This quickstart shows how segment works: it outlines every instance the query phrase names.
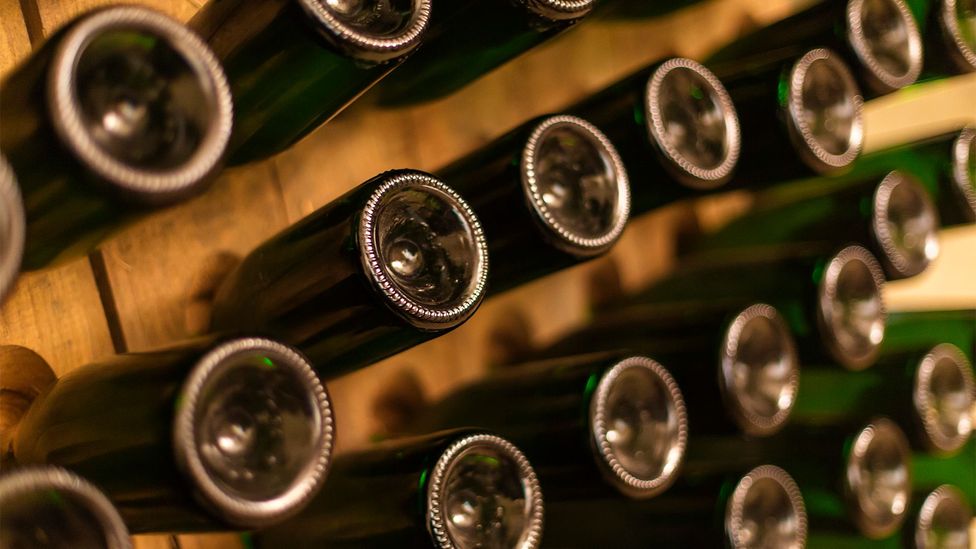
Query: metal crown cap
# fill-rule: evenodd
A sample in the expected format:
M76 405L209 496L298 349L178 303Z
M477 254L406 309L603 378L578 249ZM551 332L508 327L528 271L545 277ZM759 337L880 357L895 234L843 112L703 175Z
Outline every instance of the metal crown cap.
M959 0L943 0L939 3L941 9L938 15L940 27L943 31L943 39L948 46L951 56L959 68L964 71L971 72L976 71L976 46L973 42L974 38L967 38L963 31L963 26L960 20L959 11L960 7ZM976 14L970 13L970 18L976 17Z
M911 493L911 453L908 441L903 431L892 420L882 417L873 420L856 435L847 458L845 478L845 488L851 517L862 534L871 539L882 539L892 534L901 526L909 510Z
M882 259L886 269L894 277L901 278L913 276L922 272L938 257L940 249L938 230L940 225L938 212L926 189L911 176L899 171L891 171L881 182L875 190L872 217L872 232L883 252Z
M725 521L726 534L733 549L773 546L783 549L801 549L805 547L808 527L805 505L799 488L791 476L781 468L771 465L762 465L748 472L737 484L726 506ZM749 536L742 535L747 529ZM776 545L765 545L773 541Z
M604 373L591 399L589 415L592 445L597 455L599 466L611 484L626 496L634 498L650 498L666 490L677 478L684 460L688 436L687 416L683 397L677 384L665 368L650 358L635 356L621 360ZM613 428L613 393L620 388L633 389L637 384L619 384L624 377L634 373L640 375L654 385L653 392L635 395L642 398L663 396L663 402L655 403L662 408L658 421L664 423L667 439L651 441L656 447L632 456L626 456L626 449L616 448L608 438L608 434ZM659 463L639 463L650 466L648 472L636 471L631 462L646 461L652 458ZM632 429L638 437L654 434L653 430L645 433L639 428ZM621 396L632 399L636 396L632 393ZM638 445L648 440L637 440Z
M96 519L107 549L128 549L132 547L128 530L117 510L103 493L90 483L82 478L59 467L51 466L30 466L17 469L0 477L0 508L4 508L4 514L12 513L9 505L17 498L40 493L46 494L45 501L51 503L60 502L65 505L68 501L84 510L87 514ZM51 490L57 492L62 498L50 497Z
M739 313L729 325L724 336L721 350L719 384L728 410L732 418L742 431L753 436L769 436L779 431L787 422L793 409L799 387L800 369L795 343L789 328L776 309L768 304L754 304ZM777 351L776 362L780 366L772 368L773 372L763 371L756 375L761 381L749 383L744 387L737 386L738 374L737 365L744 362L750 371L757 366L767 369L770 349ZM747 363L757 357L743 357L743 347L747 347L751 354L758 349L764 354L759 357L763 364ZM773 413L759 407L770 402ZM778 389L770 395L767 389L773 385Z
M605 252L619 239L629 218L631 200L629 181L624 165L615 147L603 133L590 123L580 118L567 115L547 117L533 129L523 148L521 162L521 176L522 188L532 209L553 242L559 249L579 257L591 257ZM582 235L560 221L546 201L540 188L540 175L536 167L541 147L553 130L568 130L591 146L600 156L606 178L613 181L616 188L615 203L610 222L605 231L597 236ZM576 184L582 183L577 179Z
M736 109L726 89L717 76L701 64L686 58L671 58L656 68L648 80L644 96L647 128L651 141L665 159L665 166L683 185L700 190L715 189L728 182L738 161L741 150L740 126ZM670 126L665 119L665 113L661 103L661 95L667 79L682 70L689 71L699 78L703 92L713 101L720 112L723 125L723 155L718 165L702 165L699 159L691 158L679 149L669 135Z
M944 343L934 347L920 361L914 377L913 400L915 411L924 431L926 445L937 453L957 453L968 441L973 430L972 420L970 415L976 396L976 386L971 365L961 350L953 344Z
M343 20L333 9L326 6L326 2L322 0L298 0L301 8L318 23L320 32L333 44L353 56L370 62L383 62L402 57L419 46L429 28L432 0L412 0L412 12L408 25L392 33L370 33L356 27Z
M22 199L13 170L0 153L0 303L2 303L6 295L13 287L19 273L25 242L25 217Z
M330 397L306 358L293 348L271 340L258 338L238 338L215 345L199 359L185 380L178 397L172 432L176 463L196 488L194 496L204 505L229 523L242 528L258 528L274 524L301 510L316 494L322 486L331 465L335 435L334 419ZM208 418L214 415L213 409L201 412L212 381L227 377L228 372L253 368L257 364L242 364L234 359L260 357L267 366L286 371L290 379L305 394L299 395L312 413L312 418L308 422L312 439L299 458L302 465L285 488L270 495L263 493L252 498L226 485L206 463L204 453L200 446L201 428L198 424L200 414L205 413Z
M969 217L971 221L976 221L976 175L976 127L970 126L962 130L953 143L952 152L952 181L957 192L969 207Z
M448 524L447 509L450 476L453 468L462 457L478 449L489 449L502 455L514 464L518 472L520 483L525 494L528 518L523 528L517 545L517 549L536 549L540 544L543 532L544 512L543 494L535 472L528 460L516 446L504 438L489 433L479 433L465 436L453 442L441 455L433 467L427 489L426 499L427 505L427 526L437 549L475 549L453 538Z
M789 74L789 92L787 98L787 128L796 150L806 164L818 173L830 173L849 166L861 153L864 135L863 100L859 89L849 68L833 50L818 48L809 51L796 61ZM818 65L831 72L831 78L843 87L843 96L838 99L850 102L851 116L850 125L846 134L835 136L846 145L843 150L833 151L828 150L815 133L816 128L812 126L807 116L808 111L820 115L837 105L819 105L814 108L806 104L805 85L812 68Z
M846 12L848 41L858 59L868 70L869 81L873 87L886 92L899 89L915 82L922 72L923 48L921 36L911 11L903 0L849 0ZM885 24L893 22L884 20L876 21L866 17L865 8L874 7L870 14L875 19L883 18L887 15L894 15L897 28L903 35L903 39L893 46L892 41L887 39L891 29ZM901 64L900 71L890 65L885 59L894 59ZM887 10L888 13L879 14L879 8Z
M168 202L184 196L203 183L215 170L222 159L231 133L233 113L231 93L222 67L209 47L194 33L170 17L144 7L124 6L99 9L84 16L68 30L55 51L47 76L46 97L56 133L68 149L90 170L128 195L153 204ZM190 158L174 167L163 170L137 167L117 159L102 149L86 126L76 90L76 68L88 45L101 34L110 31L136 29L158 37L190 67L207 102L211 115L204 135Z
M949 547L929 538L931 534L938 532L939 539L950 537L960 543L951 547L971 548L970 531L970 525L973 518L972 510L966 501L964 493L955 486L944 484L932 491L925 499L920 509L916 523L914 539L916 549L937 549Z

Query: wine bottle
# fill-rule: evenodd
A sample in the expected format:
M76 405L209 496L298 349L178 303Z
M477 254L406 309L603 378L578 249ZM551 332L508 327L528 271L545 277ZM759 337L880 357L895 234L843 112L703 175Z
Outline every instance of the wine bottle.
M670 375L660 364L646 357L622 355L618 353L594 353L523 365L506 374L497 375L457 391L424 411L411 427L411 433L473 424L497 432L519 446L533 463L549 502L613 494L637 498L653 497L665 491L678 476L687 440L686 408L679 388Z
M2 154L0 154L0 304L1 306L6 296L13 288L19 275L24 245L25 224L23 206L16 178L12 169Z
M0 546L10 548L44 547L54 549L67 549L79 547L95 549L132 549L129 533L119 514L106 497L94 486L78 476L58 467L47 466L18 468L4 473L0 478Z
M964 0L916 0L910 3L922 30L924 42L924 54L923 79L931 79L976 71L976 38L970 30L976 18L976 8Z
M849 246L832 255L802 246L780 247L708 252L689 257L671 276L642 291L605 306L606 310L642 304L653 305L669 304L676 310L723 306L733 309L762 301L775 307L787 322L795 339L801 362L837 363L852 370L865 369L873 363L884 338L886 317L883 295L884 279L881 267L867 250L859 246Z
M445 96L460 89L517 56L569 29L590 13L596 0L450 0L438 3L432 15L429 35L426 45L406 61L404 69L397 72L381 84L381 101L392 106L427 101Z
M823 424L835 423L853 417L866 417L876 413L883 413L899 420L900 424L913 429L913 440L921 450L946 455L959 453L972 433L972 420L969 415L976 400L976 388L971 364L956 346L944 343L930 348L882 355L874 368L860 372L841 372L829 366L806 364L803 372L804 382L797 397L794 413L795 421L801 424Z
M764 304L753 304L743 309L731 309L719 304L693 308L684 306L672 307L665 305L637 305L595 315L587 326L566 335L538 353L540 357L564 356L585 351L628 349L652 356L672 366L670 372L682 389L690 422L696 433L741 431L752 436L770 436L779 431L789 419L799 385L800 369L794 340L786 323L775 308Z
M456 182L454 187L471 206L483 224L492 265L489 281L489 293L497 293L604 253L610 249L622 233L629 216L630 194L627 173L612 143L594 126L576 117L561 115L532 120L475 153L452 164L437 173L446 181Z
M369 364L439 335L457 326L472 315L484 297L488 270L488 253L481 225L468 204L453 190L434 176L414 170L393 170L374 177L256 248L228 277L214 301L213 328L222 331L265 332L300 348L310 357L319 375L334 377Z
M107 232L148 209L173 203L203 190L221 163L232 127L232 102L223 71L213 54L199 38L176 21L144 7L123 6L92 10L67 23L6 77L0 90L0 148L17 176L26 217L26 240L22 268L29 270L44 266L57 258L84 255Z
M733 103L722 83L711 71L694 61L684 58L671 58L636 72L569 109L599 127L616 146L630 174L634 213L642 213L677 199L722 189L730 178L737 164L740 148L739 120Z
M784 181L820 175L843 173L861 153L864 135L863 102L860 90L848 66L837 53L829 49L817 48L796 53L788 49L769 49L754 57L709 65L724 84L738 112L741 123L741 156L731 185L757 188Z
M902 0L825 0L730 44L712 56L709 62L739 60L777 50L791 50L795 52L802 48L828 47L842 54L848 64L858 67L855 73L863 89L872 97L890 92L914 83L921 73L923 60L923 45L920 31L908 5Z
M299 515L277 526L253 535L254 546L259 549L321 547L339 547L472 549L483 547L514 547L533 549L538 548L543 532L543 493L530 463L517 447L501 437L480 431L458 430L388 441L358 452L336 456L328 487Z
M888 317L888 326L882 349L884 353L896 353L928 346L932 346L942 342L951 343L962 351L972 362L976 354L976 309L963 309L961 310L933 311L903 311L890 313Z
M853 240L869 248L881 261L889 280L914 276L924 271L939 254L939 219L938 212L925 187L907 172L891 171L881 179L873 177L822 179L774 188L757 196L750 212L697 241L695 248L699 250L730 249L794 242L817 243L827 250Z
M270 156L284 150L310 132L328 121L393 70L420 44L427 32L432 0L264 0L257 6L246 0L220 0L207 3L190 22L209 42L225 67L235 99L235 128L230 147L230 163L237 164Z
M334 419L329 397L307 360L293 349L274 341L252 337L227 340L198 340L154 352L126 354L69 372L33 402L14 434L13 455L18 463L49 463L66 467L92 481L113 501L133 533L257 528L274 523L300 510L322 486L329 468L334 440Z

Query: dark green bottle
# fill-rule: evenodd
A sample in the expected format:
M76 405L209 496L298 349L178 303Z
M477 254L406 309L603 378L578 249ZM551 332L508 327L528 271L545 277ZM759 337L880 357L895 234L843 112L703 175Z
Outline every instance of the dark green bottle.
M908 5L902 0L824 0L794 15L763 28L725 47L710 58L709 63L743 59L775 50L791 50L797 53L802 48L823 47L831 48L841 54L854 71L865 93L870 97L884 94L904 87L915 82L921 73L923 60L923 45L918 26Z
M752 436L769 436L779 431L789 420L800 381L800 370L795 343L787 325L775 308L764 304L754 304L742 309L731 309L717 303L696 308L655 304L626 307L596 314L587 326L567 335L540 352L541 356L556 357L587 351L628 349L651 356L671 366L670 371L682 390L690 422L695 433L742 432Z
M230 162L236 164L267 157L282 151L316 128L328 121L401 63L424 40L431 12L431 0L263 0L259 3L242 0L216 0L206 4L189 24L206 38L225 67L235 99L235 126L230 148Z
M0 517L0 546L12 549L38 547L54 549L69 549L79 547L94 549L132 549L129 533L118 512L107 498L94 486L78 476L58 467L47 466L18 468L6 471L0 477L0 508L4 509Z
M794 179L840 173L848 169L861 153L864 135L863 98L849 67L835 51L824 48L798 51L786 49L764 49L760 55L708 65L725 85L738 113L741 124L741 154L732 185L756 188Z
M23 270L40 268L58 258L84 256L102 237L136 215L201 193L220 166L232 128L232 103L224 73L212 52L197 36L169 17L143 7L127 6L92 10L66 24L6 76L0 88L0 149L17 176L26 222Z
M887 354L883 353L874 367L860 372L843 372L828 365L804 365L803 383L796 400L794 419L799 425L836 423L852 417L867 417L873 414L883 413L898 420L912 435L911 440L923 451L946 455L957 454L969 439L972 431L970 414L976 399L976 384L973 379L972 366L959 349L945 342L932 347Z
M821 179L773 188L757 196L750 212L724 226L715 233L706 235L695 244L696 250L734 249L793 242L816 243L829 250L853 240L869 248L882 263L889 280L917 275L926 269L939 253L939 219L938 212L926 188L907 172L893 171L882 177L845 177Z
M21 464L47 463L62 466L90 480L111 499L133 532L254 529L278 522L302 508L322 486L330 464L334 438L334 420L329 396L303 355L280 343L256 337L218 341L201 340L154 352L123 354L107 361L79 368L63 376L51 389L37 397L18 426L12 445L14 459Z
M268 333L305 351L320 375L331 378L372 363L457 327L473 314L484 297L488 272L488 253L481 225L471 208L453 189L427 173L411 170L394 170L378 175L278 234L250 253L228 277L215 299L212 325L215 330Z
M381 102L393 105L421 102L445 96L461 88L510 60L570 28L591 12L596 0L448 0L439 2L433 12L428 36L423 47L405 63L404 67L381 84Z
M941 220L944 227L976 222L976 127L969 127L959 131L945 134L864 156L855 164L854 175L881 175L894 168L909 173L926 186L938 206Z
M547 502L546 543L553 547L658 547L677 548L700 547L803 549L806 540L807 520L804 503L799 488L787 472L773 465L761 465L744 474L731 472L698 479L692 483L681 481L665 494L653 499L636 501L619 498L592 499L567 502Z
M24 247L25 225L23 206L17 181L12 169L2 154L0 154L0 304L1 306L6 296L13 288L19 275Z
M514 547L536 549L543 535L543 495L531 464L518 448L503 438L480 431L458 430L426 435L414 438L390 440L365 450L338 456L333 464L328 485L301 514L286 522L253 535L254 546L260 549L338 547L470 549L489 547Z
M976 309L965 309L961 310L937 311L917 311L891 312L888 316L888 327L882 349L884 353L895 353L934 345L941 342L951 343L962 351L972 362L976 354Z
M880 265L867 250L859 246L849 246L832 255L799 246L709 252L690 257L672 275L637 294L607 305L606 310L640 304L693 309L723 306L731 310L762 302L774 306L787 322L796 341L801 362L837 363L849 369L863 369L873 364L884 337L886 316L883 295L884 278Z
M699 63L685 58L671 58L636 72L569 109L599 127L616 146L630 174L634 213L642 213L678 199L724 188L737 164L740 148L739 120L731 99L719 79Z
M493 376L457 391L431 406L411 427L413 432L470 425L475 425L492 430L511 440L524 451L535 467L548 502L623 495L638 499L656 496L666 490L678 477L688 437L688 429L684 402L680 391L670 374L658 363L648 358L617 353L598 353L562 358L518 367L505 374Z
M946 483L953 483L961 490L970 501L976 501L976 440L971 438L961 451L951 457L918 453L913 456L913 479L917 486L928 489Z
M471 206L483 224L492 265L489 281L489 293L497 293L607 252L621 235L629 217L630 189L626 170L612 143L594 126L576 116L558 115L534 119L471 155L453 163L437 173L446 181L454 182L454 187Z
M907 0L922 30L925 47L925 53L922 80L931 79L976 71L976 37L971 30L976 18L976 6L966 0Z

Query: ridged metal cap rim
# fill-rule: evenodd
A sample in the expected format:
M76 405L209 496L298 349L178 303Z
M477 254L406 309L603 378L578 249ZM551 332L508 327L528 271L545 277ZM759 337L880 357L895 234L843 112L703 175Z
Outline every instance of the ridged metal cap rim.
M3 508L3 500L9 498L42 490L56 490L69 493L85 503L86 509L98 519L107 544L107 549L130 549L132 545L128 530L117 510L103 493L92 484L78 476L59 467L51 466L29 466L7 473L0 478L0 508Z
M745 518L744 508L749 491L756 482L763 479L768 479L777 483L786 495L792 507L792 513L796 520L796 547L804 547L806 543L808 524L805 506L800 489L794 480L784 469L771 465L763 465L750 470L737 484L730 498L726 508L725 524L726 534L732 549L746 549L754 546L747 543L741 543L736 533L742 532Z
M918 208L935 221L933 229L927 236L926 241L930 238L938 243L939 214L926 189L911 176L899 171L891 171L881 182L876 189L873 198L872 231L883 253L883 260L888 271L899 277L908 277L916 275L924 271L935 257L923 256L921 261L914 261L895 240L889 229L889 207L892 194L899 185L908 186L918 201Z
M776 433L784 427L789 418L795 403L800 381L799 361L794 340L788 326L774 307L762 303L749 306L735 317L726 330L721 351L719 383L730 415L744 433L754 436L769 436ZM791 366L791 371L787 383L788 403L771 416L761 415L746 408L733 392L734 384L734 373L733 368L737 359L738 344L742 331L748 323L757 318L766 318L778 327L779 342L785 350L786 357Z
M858 433L853 442L847 462L845 477L845 491L848 497L851 517L862 534L872 539L879 539L889 536L899 528L907 515L910 505L909 499L911 495L911 452L907 438L899 426L887 418L881 417L873 420ZM879 436L884 436L895 443L905 474L903 508L886 521L878 516L875 509L864 509L865 500L861 492L864 486L858 470L865 460L869 448Z
M947 361L955 367L963 380L964 392L968 397L967 410L972 410L976 395L976 382L973 375L972 366L959 348L952 344L944 343L936 346L923 357L916 371L913 395L914 407L924 431L927 444L933 450L943 453L954 453L961 449L969 439L972 432L972 424L966 431L951 435L944 432L938 425L938 410L935 404L929 400L929 392L927 388L931 386L934 369L943 361Z
M649 498L661 493L671 486L678 477L684 460L688 436L688 423L685 403L679 387L669 372L657 362L647 357L633 356L621 360L604 373L592 397L589 414L591 438L601 469L614 487L629 497L640 499ZM658 476L652 479L643 479L631 473L619 460L614 450L607 440L606 435L609 427L607 420L607 401L615 380L627 370L635 368L643 369L662 382L673 407L678 427L676 440L670 440L671 452L676 454L674 466L670 471L664 471Z
M824 48L818 48L809 51L796 61L789 74L789 94L787 100L787 127L798 152L805 163L817 172L826 173L845 168L854 162L861 152L863 144L864 123L863 114L863 99L859 89L849 68L834 51ZM825 62L830 64L839 74L842 81L849 92L854 106L854 118L852 122L847 149L839 154L830 153L817 140L803 114L803 85L810 66L817 62Z
M593 9L596 4L596 0L515 0L533 12L535 15L549 19L559 21L579 19L589 14Z
M885 0L893 5L899 14L904 26L908 42L907 62L908 68L904 74L893 74L884 68L873 53L869 44L869 40L864 31L864 22L860 17L865 0L849 0L846 13L848 32L848 40L858 59L868 70L877 87L890 91L897 90L915 82L921 74L923 59L923 47L920 33L911 11L903 0Z
M416 48L422 41L429 26L432 0L412 0L413 11L409 25L401 31L391 36L383 37L364 33L345 23L331 11L323 5L323 0L298 0L302 9L319 23L322 31L329 39L355 56L367 61L380 62L400 57Z
M955 508L962 514L970 517L965 523L964 528L969 528L969 532L965 532L967 539L972 531L970 527L973 517L972 510L966 501L965 496L957 487L947 484L943 484L930 493L925 499L920 509L915 530L915 548L920 549L941 549L936 547L928 547L927 536L933 529L935 516L938 509L947 505Z
M441 454L433 468L427 488L427 526L435 546L439 549L466 549L456 545L449 534L445 512L445 480L452 464L465 450L474 446L490 446L511 459L518 468L521 479L528 492L527 496L530 501L530 518L518 545L518 549L534 549L538 547L542 538L544 518L544 499L540 484L533 468L528 460L516 446L507 440L498 436L486 433L467 435L454 442Z
M212 348L198 360L182 386L173 425L173 440L176 463L192 482L197 491L194 495L206 506L229 523L244 528L256 528L274 524L301 510L316 494L323 485L332 461L335 436L334 418L330 397L307 359L293 348L271 340L259 338L240 338L221 343ZM197 445L195 418L201 391L212 376L219 374L227 361L241 354L255 352L266 353L277 357L279 366L290 368L307 390L308 397L313 400L322 425L315 447L315 457L308 462L300 474L286 491L272 498L259 501L246 500L222 490L206 470Z
M481 223L467 202L453 189L430 174L413 170L399 170L382 174L381 182L365 204L359 225L359 239L362 264L373 285L400 315L419 328L434 330L446 329L460 324L472 314L485 296L488 272L488 249ZM458 304L444 308L434 308L417 303L399 289L382 268L374 237L377 211L385 196L400 189L413 186L427 187L439 193L454 205L462 215L473 235L477 265L474 271L471 289Z
M971 157L974 149L973 144L976 139L976 127L971 126L963 129L953 143L952 154L952 180L956 189L968 206L970 221L976 221L976 181L972 180L968 165L975 160Z
M971 72L976 70L976 50L966 41L956 16L957 4L957 0L941 0L941 11L939 15L941 26L945 33L945 39L951 50L957 55L953 55L961 69Z
M569 115L547 117L533 129L523 149L521 177L522 187L530 206L557 247L566 252L581 257L591 257L605 252L619 239L629 218L631 200L629 181L624 165L615 147L603 133L585 120ZM575 135L587 140L598 151L606 169L612 172L617 189L616 207L613 213L613 221L607 231L598 237L592 238L581 236L559 222L551 212L540 191L535 167L537 153L541 143L552 129L573 128Z
M843 267L850 261L858 261L864 264L870 273L880 302L882 324L887 322L887 313L884 300L885 279L880 265L871 253L861 246L850 246L843 249L829 260L819 287L818 323L825 343L831 355L848 369L860 370L872 365L879 353L883 336L863 354L850 354L842 348L833 331L833 323L831 303L837 298L837 282Z
M101 178L132 195L153 203L163 202L182 195L204 182L222 160L231 133L233 114L231 94L223 69L211 50L198 36L176 21L153 10L135 6L124 6L96 10L73 25L59 44L48 72L47 99L55 131L67 147L87 167ZM114 158L102 150L85 128L77 96L74 91L76 66L87 45L103 31L135 28L154 34L166 40L168 44L193 70L201 87L210 99L212 114L205 136L190 159L175 168L163 171L135 168Z
M14 172L3 156L0 154L0 208L5 209L0 219L6 221L0 228L0 271L0 305L8 293L12 289L19 274L24 249L26 228L23 204L21 196Z
M645 93L646 122L651 141L671 164L671 169L682 176L678 180L683 184L696 189L706 190L718 188L728 182L738 161L741 150L741 134L737 112L729 94L717 76L701 64L686 58L673 58L664 62L656 69L648 80ZM692 71L704 79L710 88L708 92L720 104L726 128L726 155L718 166L711 168L701 167L682 155L666 136L668 132L658 100L662 84L669 73L676 69L684 69Z

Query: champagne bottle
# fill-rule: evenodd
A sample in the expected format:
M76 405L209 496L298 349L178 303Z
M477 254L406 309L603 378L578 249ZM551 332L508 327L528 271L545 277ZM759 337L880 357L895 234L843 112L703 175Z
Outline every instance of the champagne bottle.
M511 373L494 376L451 394L424 412L411 428L412 432L469 425L477 425L497 432L516 443L534 464L548 501L574 500L613 494L639 499L653 497L665 491L678 476L687 440L686 410L680 390L666 369L650 358L612 353L595 353L540 362L515 368Z
M232 102L224 74L214 55L197 36L172 19L143 7L127 6L92 10L67 23L6 77L0 90L0 148L17 176L27 224L23 268L29 270L44 266L57 258L84 255L105 234L139 213L178 201L203 190L221 163L232 127Z
M902 88L915 82L921 73L923 58L923 45L918 26L907 4L902 0L825 0L741 39L717 52L709 61L714 62L742 59L776 50L791 50L795 52L802 48L827 47L838 51L851 66L857 66L855 73L862 87L869 96L877 96Z
M328 487L299 515L282 524L255 534L253 540L257 549L320 547L340 547L473 549L483 547L514 547L533 549L538 548L543 532L543 493L530 463L517 447L501 437L480 431L458 430L388 441L357 452L338 456L334 463Z
M305 358L293 349L268 339L242 338L223 341L198 340L160 351L120 355L103 363L86 366L66 374L51 389L37 397L18 426L13 442L13 456L19 464L48 463L63 466L89 479L113 501L133 533L257 528L277 522L301 509L323 484L330 464L334 438L334 421L330 399Z
M881 267L867 250L859 246L849 246L832 255L822 254L816 249L800 246L709 252L690 257L669 277L634 295L605 306L608 310L637 304L656 305L668 304L675 309L723 306L730 308L747 306L758 301L774 306L787 322L796 341L801 362L837 363L851 370L867 369L874 361L884 339L886 318L883 294L884 280Z
M697 242L695 248L700 250L731 249L793 242L816 243L828 250L853 240L869 248L880 259L889 279L906 278L922 273L939 254L939 216L926 188L907 172L891 171L881 179L869 177L822 179L774 188L757 196L751 211Z
M569 29L590 13L596 0L448 0L438 3L432 15L428 43L407 61L404 69L397 72L381 84L381 101L393 105L421 102L442 97L462 88L487 73L521 54Z
M25 224L23 206L15 175L4 157L0 153L0 306L6 296L13 288L19 275L24 245Z
M741 431L752 436L771 436L786 425L793 407L800 379L800 369L794 340L787 324L774 307L757 303L742 309L729 309L721 304L696 307L657 305L637 305L595 315L588 325L561 338L540 352L539 356L556 357L585 351L628 349L650 355L672 366L670 372L682 389L690 422L696 433Z
M970 30L976 18L976 8L964 0L916 0L910 3L922 30L925 46L923 79L937 78L951 75L968 73L976 71L976 38Z
M412 170L394 170L378 175L259 246L228 277L217 296L213 314L213 328L223 331L266 332L301 349L310 357L319 375L334 377L369 364L430 339L457 326L472 315L484 297L488 268L488 253L481 225L468 204L453 190L432 175Z
M672 58L640 70L569 109L599 127L616 146L631 176L634 213L641 213L678 199L722 189L730 178L737 164L740 148L739 122L736 109L722 83L711 71L694 61L684 58Z
M258 4L243 0L216 0L206 4L190 22L209 42L225 67L235 99L235 128L230 147L230 162L236 164L267 157L282 151L333 117L393 70L420 44L427 32L432 0L264 0Z
M962 310L932 311L913 311L891 312L888 317L888 327L882 349L884 353L896 353L933 345L943 342L950 343L958 348L972 361L976 354L976 309L964 309Z
M818 48L795 53L788 49L764 49L763 54L741 60L709 65L725 85L738 112L741 123L742 149L733 184L756 188L788 180L820 175L841 173L849 168L861 153L864 135L863 102L860 90L848 66L834 50Z
M576 117L560 115L532 120L477 152L450 165L439 172L445 181L457 182L455 188L471 206L483 224L492 265L489 281L489 292L497 293L604 253L617 241L629 217L630 193L627 174L613 144L594 126Z
M4 473L0 480L0 547L12 548L44 547L54 549L88 548L93 549L132 549L128 531L116 510L105 496L94 486L78 476L58 467L47 466L18 468Z

